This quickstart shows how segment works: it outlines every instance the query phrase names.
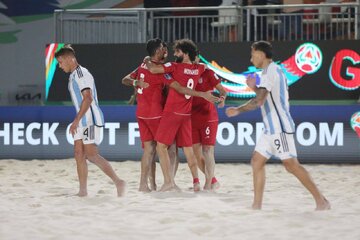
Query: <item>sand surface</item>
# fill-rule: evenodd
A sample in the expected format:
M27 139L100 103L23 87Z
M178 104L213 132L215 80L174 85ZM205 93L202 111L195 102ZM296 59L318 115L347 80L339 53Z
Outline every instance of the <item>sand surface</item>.
M267 180L265 191L263 211L254 211L249 208L252 201L252 178L250 164L216 164L216 175L222 186L216 193L210 192L192 193L192 179L186 164L180 164L176 181L182 192L169 192L165 193L155 192L145 194L137 191L140 171L140 163L135 161L111 162L118 175L127 181L126 197L117 198L115 187L107 177L93 164L89 164L88 197L82 198L74 196L78 189L75 161L71 159L39 161L0 160L0 239L127 239L143 239L160 240L179 239L183 240L202 239L317 239L356 240L360 238L360 165L305 165L322 191L332 204L332 210L323 212L314 211L315 205L310 195L293 176L287 173L281 164L267 164ZM162 175L157 164L157 182L159 187L162 182ZM201 176L202 185L205 182Z

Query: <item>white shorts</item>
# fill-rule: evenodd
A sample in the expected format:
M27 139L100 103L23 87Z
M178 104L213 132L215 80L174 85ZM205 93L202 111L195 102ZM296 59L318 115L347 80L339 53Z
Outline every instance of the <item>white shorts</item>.
M85 127L78 127L76 132L74 136L73 135L74 141L78 140L82 140L83 142L83 144L94 144L99 145L101 141L101 127L95 126L89 126Z
M255 151L259 153L268 159L272 157L275 159L285 160L286 159L293 158L297 158L297 153L294 138L294 134L280 133L269 135L263 133L260 137L260 138L256 145L255 150Z

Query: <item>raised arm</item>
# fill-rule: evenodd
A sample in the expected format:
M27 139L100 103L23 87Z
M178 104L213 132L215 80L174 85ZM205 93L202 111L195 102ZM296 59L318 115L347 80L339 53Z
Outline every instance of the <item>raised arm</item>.
M219 98L213 95L212 95L211 91L206 92L196 91L192 89L185 87L181 86L177 81L173 81L169 86L170 87L177 91L177 92L181 94L193 96L197 97L201 97L212 103L219 102L220 100Z

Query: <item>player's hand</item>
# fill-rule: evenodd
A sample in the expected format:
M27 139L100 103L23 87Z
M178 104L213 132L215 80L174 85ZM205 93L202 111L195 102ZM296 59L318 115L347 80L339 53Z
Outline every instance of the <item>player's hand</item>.
M256 76L252 74L249 74L246 78L246 83L250 89L251 88L253 90L257 89L256 88Z
M75 135L77 131L76 131L78 127L79 121L75 120L74 120L70 127L69 131L72 135L73 136Z
M211 89L210 91L204 92L203 91L203 95L202 97L208 101L213 103L220 102L220 98L213 95Z
M137 86L140 88L145 88L149 87L149 83L146 82L142 80L140 80L137 82Z
M219 99L221 101L217 102L216 103L218 107L219 108L223 108L225 105L225 97L224 96L220 96Z
M225 110L225 114L229 117L232 117L236 116L240 114L237 108L238 107L229 107Z
M151 60L150 56L146 56L143 60L144 63L148 61L152 61Z

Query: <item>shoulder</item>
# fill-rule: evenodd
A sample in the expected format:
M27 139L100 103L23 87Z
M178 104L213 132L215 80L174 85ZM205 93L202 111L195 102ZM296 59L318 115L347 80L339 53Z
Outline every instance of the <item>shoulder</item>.
M272 73L276 73L280 68L280 66L274 62L272 62L269 66L269 72Z
M164 63L163 66L166 67L176 67L178 64L175 62L166 62L168 63Z
M93 76L92 75L87 68L83 67L79 65L76 69L75 72L77 78L82 80L83 79L93 79Z

